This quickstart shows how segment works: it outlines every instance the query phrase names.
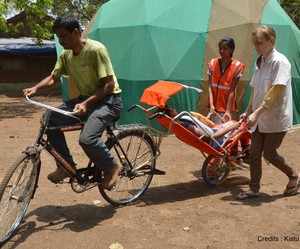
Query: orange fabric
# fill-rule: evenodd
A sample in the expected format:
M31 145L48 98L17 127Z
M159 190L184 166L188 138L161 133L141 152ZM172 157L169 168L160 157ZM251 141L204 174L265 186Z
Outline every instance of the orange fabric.
M141 102L148 105L152 106L156 106L162 109L165 105L167 100L173 95L180 91L184 86L180 84L175 82L163 81L158 81L158 82L149 87L145 89L141 98L140 101Z
M213 97L213 103L217 112L225 112L226 110L227 102L231 84L233 80L239 72L243 72L245 66L240 62L234 59L233 58L231 63L225 70L222 75L220 65L219 58L215 58L207 64L212 75L211 78L211 86ZM236 90L234 96L231 107L231 111L235 111L236 107ZM207 107L210 107L209 100L209 96L207 99Z

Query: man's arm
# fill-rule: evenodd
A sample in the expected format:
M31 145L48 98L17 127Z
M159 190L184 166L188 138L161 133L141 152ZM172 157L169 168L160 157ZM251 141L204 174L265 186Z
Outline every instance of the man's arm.
M27 88L23 89L23 92L24 96L28 95L30 97L35 95L39 90L43 89L50 88L56 84L59 80L59 79L52 75L50 75L48 76L34 86L30 88Z

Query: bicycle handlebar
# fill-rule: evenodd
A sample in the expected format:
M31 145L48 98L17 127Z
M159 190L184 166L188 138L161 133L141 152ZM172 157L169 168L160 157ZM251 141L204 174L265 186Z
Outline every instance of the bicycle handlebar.
M68 112L70 111L65 111L55 107L45 104L35 101L31 99L30 99L28 95L25 96L27 102L34 105L44 108L45 108L52 111L60 113L67 116L70 116L76 119L80 120L79 118L75 116L78 111Z

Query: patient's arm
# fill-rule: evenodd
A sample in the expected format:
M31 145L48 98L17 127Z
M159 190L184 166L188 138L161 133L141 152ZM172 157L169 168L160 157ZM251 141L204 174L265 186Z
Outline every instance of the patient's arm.
M218 128L216 132L210 135L207 133L206 133L200 128L193 124L192 123L185 127L195 135L199 137L203 136L202 137L202 140L206 142L209 142L211 139L211 137L217 139L223 136L229 132L239 127L240 125L240 123L236 121L231 120L218 126ZM183 124L182 122L181 124Z
M220 126L216 132L211 136L216 139L217 139L223 136L229 132L233 130L238 128L240 125L240 123L239 122L229 121L228 122L221 125Z
M197 137L203 136L202 139L203 140L206 142L209 142L210 140L210 136L203 131L202 129L198 128L194 125L190 124L192 125L190 125L187 127L189 131L191 131L194 135L199 136Z

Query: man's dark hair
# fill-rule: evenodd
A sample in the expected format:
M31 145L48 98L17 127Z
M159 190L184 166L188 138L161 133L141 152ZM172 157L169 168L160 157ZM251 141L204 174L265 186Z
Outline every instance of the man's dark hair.
M53 25L53 32L55 33L57 29L62 28L66 29L67 31L71 33L76 29L78 29L81 34L81 30L79 22L76 17L72 14L68 14L68 15L58 17L55 21Z

